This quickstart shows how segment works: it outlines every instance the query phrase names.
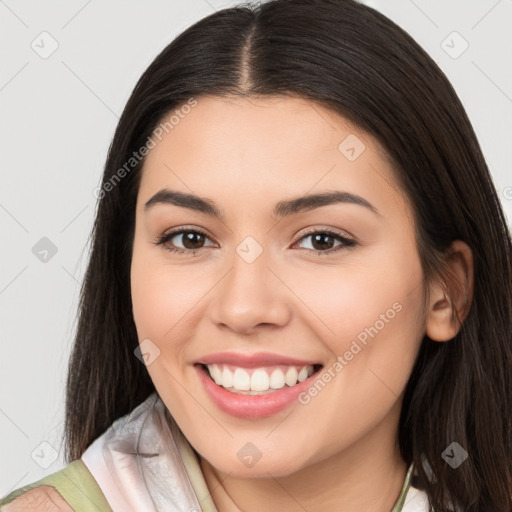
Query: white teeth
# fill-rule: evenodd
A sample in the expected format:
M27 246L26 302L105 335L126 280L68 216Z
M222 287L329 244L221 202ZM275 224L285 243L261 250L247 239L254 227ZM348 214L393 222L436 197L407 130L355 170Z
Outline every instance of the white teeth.
M251 390L256 391L266 391L269 389L270 379L266 371L262 369L258 369L251 375Z
M311 365L300 367L288 366L290 367L264 368L258 368L251 370L247 370L242 368L220 364L212 364L207 366L209 373L216 384L235 392L239 391L248 392L264 392L281 389L286 386L290 387L304 381L313 373L314 369Z
M220 385L223 381L222 376L222 372L216 364L214 364L208 366L209 373L216 383L216 384Z
M234 379L233 374L229 368L225 367L224 366L224 370L222 372L222 377L221 384L225 387L232 387L233 385L233 381Z
M297 382L298 373L296 368L294 367L290 367L286 373L285 377L285 381L288 386L292 386L296 384Z
M251 389L251 379L248 372L240 368L237 368L234 373L232 386L237 390L243 391L247 391ZM224 383L220 384L224 387Z
M285 379L283 371L279 369L277 369L272 372L270 379L270 388L273 389L280 389L284 387L285 383Z
M307 379L309 375L307 367L303 367L298 374L298 376L297 378L299 382L302 382Z

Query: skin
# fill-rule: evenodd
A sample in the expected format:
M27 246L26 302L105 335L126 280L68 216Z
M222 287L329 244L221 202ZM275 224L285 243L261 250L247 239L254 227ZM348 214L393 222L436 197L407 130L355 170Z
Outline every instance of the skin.
M50 486L39 486L24 493L10 503L1 508L3 512L28 512L32 511L37 512L73 512L73 510L54 488Z
M133 314L140 342L148 337L161 353L147 368L156 389L188 440L201 456L201 469L219 511L391 510L401 490L408 467L398 454L397 431L403 393L425 332L435 341L449 341L461 326L450 319L454 307L463 316L464 297L453 294L447 298L441 285L425 283L417 249L412 210L403 192L395 185L393 168L376 140L325 108L306 100L288 97L249 99L200 97L197 105L150 151L145 162L138 195L131 275ZM268 352L321 362L327 368L350 348L359 333L371 326L397 302L403 307L306 406L298 403L270 417L250 420L232 417L219 409L205 392L193 366L198 359L213 352L230 351L245 353ZM278 201L335 189L363 196L381 215L355 204L332 204L277 220L270 214ZM211 199L223 213L224 221L170 204L159 204L144 213L144 203L163 187ZM159 237L180 226L207 232L198 254L174 254L154 243ZM455 274L470 291L472 284L472 253L464 243L456 241L448 260ZM334 252L341 244L335 237L330 255L305 234L305 228L329 228L357 241L357 245ZM254 238L264 251L253 263L247 263L235 250L248 235ZM337 147L349 134L355 134L365 145L365 150L352 162ZM262 458L249 468L236 455L248 441L256 446ZM166 246L195 247L178 234ZM423 294L427 285L430 298L425 302Z

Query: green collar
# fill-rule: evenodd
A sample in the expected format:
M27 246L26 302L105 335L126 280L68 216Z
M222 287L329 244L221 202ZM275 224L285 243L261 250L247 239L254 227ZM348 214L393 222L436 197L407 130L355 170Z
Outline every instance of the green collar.
M407 472L405 480L400 494L394 506L390 512L401 512L408 492L410 487L410 481L412 473L413 468L413 464L411 464Z

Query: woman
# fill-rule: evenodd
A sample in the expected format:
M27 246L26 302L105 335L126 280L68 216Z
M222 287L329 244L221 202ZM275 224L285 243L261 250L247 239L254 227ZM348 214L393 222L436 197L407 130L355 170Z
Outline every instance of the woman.
M378 12L350 0L275 0L259 5L225 9L203 19L178 36L150 65L133 91L114 135L100 189L92 251L81 295L79 323L69 370L66 410L67 468L4 497L1 510L47 510L182 511L372 510L385 511L503 511L512 509L511 474L511 239L497 195L473 129L451 85L432 59L402 30Z

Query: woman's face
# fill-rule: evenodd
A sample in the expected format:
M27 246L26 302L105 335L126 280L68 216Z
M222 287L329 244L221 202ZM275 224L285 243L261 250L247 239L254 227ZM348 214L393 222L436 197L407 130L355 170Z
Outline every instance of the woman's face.
M395 443L402 396L425 331L422 270L416 246L412 211L393 180L393 170L373 138L316 103L294 98L234 99L203 97L157 140L145 162L138 195L131 275L133 314L147 368L161 398L194 448L218 470L237 476L285 476L340 454L353 461L366 454L398 449ZM172 231L176 232L160 245L155 242ZM320 199L323 194L338 194L330 199Z

